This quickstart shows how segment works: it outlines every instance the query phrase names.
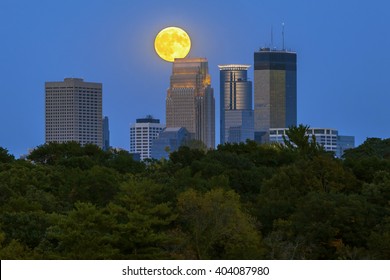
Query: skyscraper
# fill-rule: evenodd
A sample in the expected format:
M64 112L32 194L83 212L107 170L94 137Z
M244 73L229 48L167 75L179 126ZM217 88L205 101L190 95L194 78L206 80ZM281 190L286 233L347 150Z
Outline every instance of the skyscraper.
M103 147L102 114L102 83L83 82L83 79L71 78L65 78L63 82L45 82L45 139L46 143L51 142L63 142L74 141L78 142L82 145L89 143L95 144L102 148Z
M220 73L220 140L221 144L228 142L243 142L247 139L253 140L254 134L254 119L252 107L252 82L247 79L247 71L250 65L244 65L232 64L230 65L219 65Z
M297 81L296 64L297 56L295 52L289 52L285 50L272 50L268 48L263 48L254 53L254 112L255 140L263 142L269 142L269 128L284 128L297 124Z
M170 86L167 92L166 105L166 117L167 127L185 127L193 139L202 141L208 148L215 148L215 102L210 80L210 76L208 72L208 61L204 58L184 58L182 59L176 59L173 63L172 74L170 80Z
M136 119L136 123L130 126L130 153L140 153L140 159L143 160L151 157L151 150L152 144L154 139L158 138L159 133L166 127L162 124L160 124L160 119L155 119L149 115L144 118Z

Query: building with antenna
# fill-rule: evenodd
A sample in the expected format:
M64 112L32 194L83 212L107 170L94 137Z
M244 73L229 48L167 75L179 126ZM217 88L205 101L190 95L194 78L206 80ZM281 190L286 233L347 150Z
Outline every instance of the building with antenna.
M297 54L294 52L286 51L285 49L279 50L267 48L262 48L254 54L254 119L255 141L263 143L269 142L269 132L270 128L287 127L297 124Z

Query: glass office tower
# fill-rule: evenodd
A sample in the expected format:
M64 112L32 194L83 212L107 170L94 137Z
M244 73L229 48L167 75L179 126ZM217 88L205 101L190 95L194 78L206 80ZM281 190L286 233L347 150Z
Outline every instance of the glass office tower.
M211 87L210 76L208 70L208 61L204 58L184 58L182 59L175 59L170 80L170 88L168 89L166 101L166 126L170 128L177 127L183 127L187 129L192 139L199 140L203 142L208 148L215 148L215 103L213 91Z
M226 142L243 142L247 139L253 139L253 123L252 96L252 82L247 79L247 71L250 65L231 64L229 65L219 65L220 73L220 143L222 144Z
M254 53L254 112L255 140L261 142L269 142L269 128L284 128L297 124L297 56L295 52L289 52L285 50L272 50L268 48L263 48Z

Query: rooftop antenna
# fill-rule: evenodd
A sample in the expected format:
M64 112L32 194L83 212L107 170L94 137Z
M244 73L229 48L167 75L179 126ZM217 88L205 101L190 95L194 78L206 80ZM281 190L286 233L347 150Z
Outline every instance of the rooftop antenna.
M272 50L274 46L273 41L273 27L271 24L271 48Z
M284 27L285 25L283 21L282 24L282 50L285 50L285 42Z

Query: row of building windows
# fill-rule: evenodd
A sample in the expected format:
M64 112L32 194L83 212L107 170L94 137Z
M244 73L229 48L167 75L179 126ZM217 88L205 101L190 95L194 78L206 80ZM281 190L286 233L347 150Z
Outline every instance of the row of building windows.
M47 88L46 86L45 91L45 92L50 93L66 92L73 93L92 93L94 94L98 93L102 93L102 89L98 88L91 89L79 88L56 88Z
M76 141L86 143L90 142L93 143L97 143L101 140L97 138L80 138L58 137L47 137L47 142L52 142L59 141L57 142L68 141Z
M75 110L86 109L91 109L89 108L95 109L99 109L103 106L101 104L97 103L83 104L85 103L80 104L66 103L56 103L58 102L53 103L47 102L45 108L48 109L52 109L56 108L58 109L63 108Z

